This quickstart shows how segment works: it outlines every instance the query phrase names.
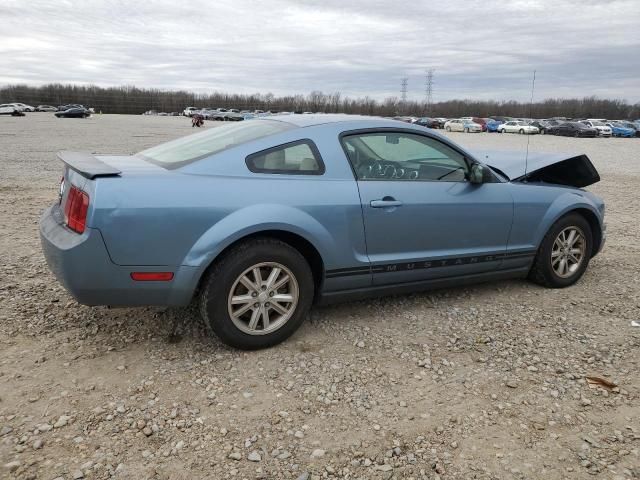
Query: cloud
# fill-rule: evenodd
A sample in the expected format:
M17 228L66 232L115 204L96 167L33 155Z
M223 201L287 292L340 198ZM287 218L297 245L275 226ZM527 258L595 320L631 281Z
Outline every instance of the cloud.
M0 16L5 19L0 50L3 61L0 83L90 83L105 86L124 84L165 89L241 92L305 93L314 90L380 98L399 94L401 77L409 77L409 98L424 98L424 73L427 68L435 68L434 99L467 98L528 100L530 94L532 71L537 70L536 98L595 95L640 102L640 11L636 0L520 1L469 0L393 2L378 0L289 0L192 0L183 3L154 0L133 3L124 0L80 1L7 0L0 8Z

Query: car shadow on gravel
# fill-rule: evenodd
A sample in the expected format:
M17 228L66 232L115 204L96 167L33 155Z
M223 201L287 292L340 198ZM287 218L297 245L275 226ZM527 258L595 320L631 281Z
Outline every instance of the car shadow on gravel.
M123 338L127 343L140 344L149 342L152 338L164 344L191 348L197 345L215 351L228 351L233 349L223 344L210 330L205 324L200 315L196 301L186 307L149 307L131 308L83 307L78 316L85 319L75 324L78 336L85 338L94 337L94 341L101 343L108 338ZM397 314L415 309L458 307L471 304L503 303L512 302L515 296L537 295L537 288L524 280L509 280L497 282L433 290L408 294L379 297L352 302L327 305L315 305L309 313L304 334L293 334L293 342L309 340L308 336L313 337L315 330L333 322L338 322L348 329L350 323L359 323L358 317L374 311L386 311Z

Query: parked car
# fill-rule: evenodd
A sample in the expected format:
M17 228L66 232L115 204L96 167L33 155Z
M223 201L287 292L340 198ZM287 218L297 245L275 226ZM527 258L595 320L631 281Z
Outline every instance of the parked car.
M611 127L607 125L603 122L598 120L585 120L580 122L589 127L594 128L598 132L598 136L607 137L612 137L612 131Z
M547 134L552 127L557 125L560 123L559 122L552 120L535 120L530 123L530 124L538 128L540 134Z
M531 134L536 134L540 132L538 128L523 121L515 121L511 120L513 121L508 121L502 124L497 127L497 131L500 133L508 133Z
M468 133L473 132L482 132L482 126L470 120L464 119L452 119L445 123L444 129L449 132L455 131Z
M441 128L440 126L440 122L436 119L428 117L420 117L422 118L419 118L414 122L416 125L420 125L429 128Z
M19 103L16 102L8 104L14 106L15 109L20 112L34 112L35 108L32 106L23 103Z
M192 107L192 106L190 107L186 107L183 111L183 116L190 117L196 112L199 110L197 107Z
M640 125L627 121L614 121L616 122L611 122L613 123L624 128L629 128L634 130L635 134L633 134L637 137L640 136Z
M612 129L612 136L619 137L623 137L630 138L635 136L636 131L632 128L626 127L616 122L609 122L605 124Z
M20 111L12 104L0 104L0 115L10 115L14 113Z
M489 133L496 132L498 131L498 127L504 122L497 120L496 120L489 118L486 123L487 130L485 130Z
M57 111L65 111L72 108L85 108L84 105L78 104L64 104L66 105L61 105L57 107Z
M588 137L593 138L598 136L598 133L596 129L587 126L582 123L578 122L564 122L550 130L548 133L556 135L564 136L583 137Z
M38 105L35 109L36 112L53 112L57 111L57 108L53 106L47 105Z
M228 121L240 121L244 120L244 114L241 113L236 110L236 111L229 110L226 114L225 120Z
M85 108L74 107L63 111L57 111L54 115L59 118L86 118L90 116L91 112Z
M477 117L475 117L471 120L475 123L481 125L482 131L482 132L486 132L487 130L487 123L488 119Z
M547 287L566 287L578 281L605 241L604 202L583 188L600 180L597 171L585 155L530 155L527 170L521 152L503 154L471 153L435 131L390 120L344 115L289 115L229 124L153 147L132 156L62 152L57 155L64 164L60 196L39 220L42 245L49 268L77 301L87 305L189 305L196 297L205 322L226 344L245 349L268 347L284 340L299 327L312 303L362 298L486 280L525 276Z

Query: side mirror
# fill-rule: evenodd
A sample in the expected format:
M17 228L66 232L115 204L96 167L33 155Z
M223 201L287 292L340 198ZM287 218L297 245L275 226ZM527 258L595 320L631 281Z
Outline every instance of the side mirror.
M470 183L475 184L480 184L490 182L492 177L490 170L485 166L478 163L474 163L471 167L469 175L469 179Z

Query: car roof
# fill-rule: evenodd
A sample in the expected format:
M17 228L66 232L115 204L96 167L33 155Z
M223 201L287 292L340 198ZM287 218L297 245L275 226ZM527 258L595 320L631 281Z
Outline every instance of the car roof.
M398 121L378 117L358 115L340 114L308 114L304 115L294 114L278 115L258 118L257 121L278 121L290 124L299 127L306 127L324 124L346 122L359 122L359 121L376 124L382 123L387 124L396 125Z

